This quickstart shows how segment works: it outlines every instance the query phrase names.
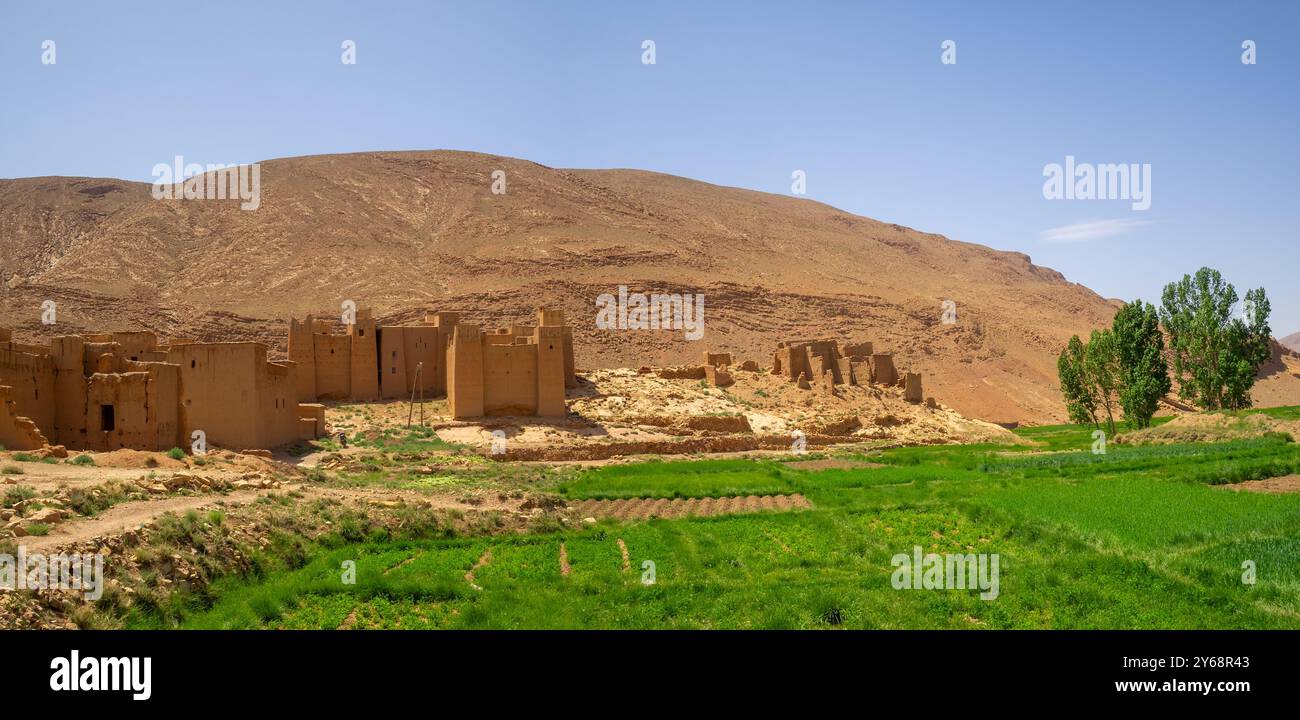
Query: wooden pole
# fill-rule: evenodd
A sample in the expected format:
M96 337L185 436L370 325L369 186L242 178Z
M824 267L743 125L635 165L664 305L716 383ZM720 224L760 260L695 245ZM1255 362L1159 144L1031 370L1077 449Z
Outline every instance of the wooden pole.
M408 430L411 426L413 418L413 413L416 397L416 392L420 385L420 379L422 367L422 361L417 364L417 372L413 384L410 404L408 406L408 421L407 426ZM421 398L421 407L422 425L423 423L423 413L422 396Z

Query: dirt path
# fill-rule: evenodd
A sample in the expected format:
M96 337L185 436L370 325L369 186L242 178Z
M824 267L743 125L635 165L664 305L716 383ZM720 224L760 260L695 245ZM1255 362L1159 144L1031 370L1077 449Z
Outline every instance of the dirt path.
M503 502L495 497L476 504L446 496L390 488L335 488L300 484L286 485L277 489L240 490L226 494L207 494L191 496L170 496L120 503L93 517L71 519L52 527L48 536L24 536L20 541L29 549L47 549L120 532L142 524L146 524L169 512L177 513L214 507L220 503L242 504L272 492L300 492L305 500L316 498L331 498L347 502L385 504L401 502L438 509L450 509L472 512L494 511L517 512L522 500ZM104 480L103 470L96 478ZM137 477L139 471L126 471Z
M64 485L72 488L97 486L109 482L132 482L143 477L153 476L163 479L179 474L234 480L251 472L267 475L278 475L274 469L259 465L263 462L260 458L244 458L238 463L209 463L203 466L192 466L155 453L158 466L150 467L137 463L136 458L123 454L132 451L118 450L115 458L103 453L98 455L99 461L107 463L119 462L124 464L79 465L63 462L55 463L2 461L5 466L15 466L22 470L21 474L0 474L0 492L6 486L21 485L47 491Z
M563 576L568 576L571 572L571 568L568 557L567 549L565 544L561 542L559 549L559 560L560 574Z
M481 591L483 588L476 584L475 579L475 571L488 564L492 559L491 548L487 548L470 570L466 572L464 578L473 589Z
M273 457L278 461L294 466L305 468L313 468L318 466L323 458L330 455L337 455L341 457L346 457L358 454L368 449L356 446L350 446L346 448L341 448L337 450L319 450L299 456L295 456L286 452L276 452Z
M621 571L627 574L630 570L630 561L628 549L623 539L618 537L617 542L620 549L622 560Z
M244 504L272 491L268 490L241 490L224 495L174 496L152 500L130 501L116 505L93 517L70 520L52 527L50 533L44 536L28 536L16 539L30 551L50 548L88 540L96 537L118 533L142 524L148 523L169 512L177 513L214 507L219 503L232 504Z
M554 466L596 467L644 462L649 459L666 459L662 453L616 455L611 457L595 459L510 460L511 464L525 466L531 465ZM787 449L758 449L707 452L707 460L757 458L785 461L798 469L816 470L821 468L810 465L820 461L798 460L802 456ZM843 443L817 448L817 452L836 450L876 451L901 447L901 442L847 440ZM698 459L683 451L683 455L667 458L673 460L689 461ZM873 462L852 467L876 467L882 466ZM836 459L826 459L827 463L838 463ZM840 467L840 465L830 464L825 467ZM860 461L847 460L843 462L855 463Z
M71 487L95 485L114 480L132 481L148 473L148 469L130 468L108 468L62 464L38 463L5 463L19 466L23 470L22 474L3 475L3 485L22 485L34 488L53 488L63 484ZM160 472L170 475L172 471L168 470ZM205 473L211 475L216 473Z
M340 630L349 630L355 627L357 620L357 609L354 607L337 629Z

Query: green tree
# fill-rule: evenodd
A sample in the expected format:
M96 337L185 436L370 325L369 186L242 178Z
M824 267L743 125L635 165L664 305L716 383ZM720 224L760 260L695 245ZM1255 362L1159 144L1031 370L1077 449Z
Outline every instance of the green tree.
M1169 334L1174 371L1182 399L1208 409L1250 407L1250 393L1258 367L1269 358L1271 330L1268 325L1270 306L1263 288L1247 291L1241 315L1233 317L1239 298L1234 287L1224 281L1218 271L1204 266L1194 276L1185 275L1181 281L1168 284L1163 291L1160 318Z
M1138 428L1149 427L1161 398L1172 390L1164 350L1164 340L1160 328L1158 312L1154 305L1136 300L1123 306L1117 313L1112 323L1118 378L1118 398L1126 421Z
M1115 434L1114 412L1120 373L1117 360L1116 343L1114 333L1108 329L1092 331L1089 341L1085 347L1084 360L1085 380L1091 384L1093 393L1100 410L1104 410L1106 419L1106 430L1109 437Z
M1263 288L1246 291L1241 316L1233 319L1233 329L1230 334L1231 344L1230 361L1224 365L1225 388L1224 393L1224 406L1231 408L1241 408L1250 407L1252 403L1250 392L1254 384L1259 367L1271 358L1271 328L1268 323L1271 307Z
M1058 358L1058 374L1061 391L1065 400L1070 421L1079 424L1091 423L1098 426L1096 413L1097 403L1090 383L1087 378L1085 364L1086 348L1078 336L1074 334Z

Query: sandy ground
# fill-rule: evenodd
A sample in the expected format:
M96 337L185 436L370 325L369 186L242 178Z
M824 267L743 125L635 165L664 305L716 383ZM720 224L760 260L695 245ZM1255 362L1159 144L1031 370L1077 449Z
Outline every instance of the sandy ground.
M300 495L299 502L306 502L316 498L327 498L394 507L401 504L466 511L487 511L520 512L523 499L505 500L493 497L478 498L473 502L447 496L392 488L338 488L296 484L274 489L240 490L227 493L213 493L193 495L176 495L119 503L92 517L77 517L53 526L48 535L22 537L21 541L28 549L46 549L78 542L101 536L116 534L153 521L165 514L207 510L247 503L273 492Z
M1261 414L1234 416L1219 413L1183 413L1164 424L1140 430L1121 433L1114 441L1123 444L1160 444L1220 441L1261 437L1268 433L1288 433L1294 438L1300 438L1300 421L1285 421Z
M7 474L0 476L0 492L7 485L22 485L38 489L56 488L61 485L67 485L72 487L94 485L113 480L129 481L138 478L147 471L137 468L113 468L25 462L21 463L5 462L21 469L22 474Z
M1220 486L1227 490L1276 494L1281 493L1300 493L1300 474L1284 476L1224 485Z
M1300 394L1296 391L1300 383L1300 353L1275 344L1270 361L1259 369L1256 383L1251 392L1252 399L1256 407L1273 407L1300 404Z
M579 387L568 395L568 417L562 419L503 417L472 421L455 421L446 416L445 403L425 406L426 423L442 441L471 447L481 453L515 461L580 461L598 463L632 456L706 453L713 455L759 452L792 452L799 437L808 449L833 445L905 445L959 442L1021 443L1013 433L990 423L966 418L946 406L904 402L900 387L839 385L835 396L800 388L780 377L761 372L735 371L735 383L725 388L710 387L698 380L664 378L627 368L580 373ZM412 413L410 403L400 401L370 404L337 404L327 409L327 423L350 433L376 434L390 429L404 432ZM294 461L305 467L318 465L323 455L311 454Z
M113 506L93 517L75 519L55 525L46 536L24 536L20 542L30 551L43 550L87 540L97 537L116 534L153 521L166 513L182 513L192 510L204 510L248 502L271 491L238 491L227 495L174 496L164 498L126 502Z

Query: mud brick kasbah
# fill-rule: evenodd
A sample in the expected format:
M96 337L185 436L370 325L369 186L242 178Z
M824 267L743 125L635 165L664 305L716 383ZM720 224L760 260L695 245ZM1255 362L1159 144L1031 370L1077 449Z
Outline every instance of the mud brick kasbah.
M440 312L428 315L422 325L378 326L369 311L358 311L355 324L314 318L290 321L288 361L269 360L267 346L257 342L200 342L176 337L162 345L151 331L57 336L46 347L14 342L11 330L0 329L0 445L11 450L29 450L51 445L90 450L189 448L193 432L201 429L208 445L233 449L269 449L325 433L324 400L368 401L421 395L427 398L446 395L453 418L502 415L557 417L565 415L565 389L576 386L571 332L560 311L540 309L537 327L516 325L488 332L458 321L458 313Z
M314 408L300 406L295 399L294 367L289 363L268 361L266 345L254 342L197 343L177 338L161 346L152 332L122 332L54 337L48 347L14 342L10 331L0 329L0 444L11 450L28 450L50 445L92 450L138 449L157 450L190 446L191 431L202 430L207 442L230 449L269 448L295 441L304 435L300 413L314 414ZM318 430L313 418L312 435Z
M835 386L873 384L904 387L904 400L914 403L922 402L923 393L920 373L898 373L891 354L875 352L871 342L847 344L842 348L836 340L807 340L781 342L773 356L772 374L783 376L802 387L817 389L826 394L835 395ZM714 361L707 353L705 359L706 364Z
M565 417L566 389L577 387L572 333L560 310L538 309L536 325L511 324L491 331L461 321L457 312L428 313L421 324L379 325L369 310L358 310L353 323L314 317L289 321L288 360L268 360L268 348L259 342L201 342L175 337L162 345L151 331L55 336L47 347L14 342L11 330L0 329L0 445L12 450L30 450L48 446L102 451L126 448L155 451L190 446L194 431L202 431L209 446L233 449L270 449L326 433L324 401L370 402L390 399L446 397L450 416L456 419L496 416ZM782 342L776 351L771 372L802 386L834 396L837 386L865 384L899 385L909 402L921 402L921 375L896 372L891 355L874 352L870 343L840 345L834 340ZM704 353L699 375L715 386L732 384L730 353ZM740 369L758 369L751 360Z
M301 403L328 400L371 401L385 399L446 396L452 418L510 415L519 416L564 417L566 389L576 387L572 334L561 310L538 309L536 326L514 324L488 332L477 325L459 322L459 313L439 312L426 315L422 325L378 326L369 311L359 310L354 322L346 325L331 319L308 318L290 323L288 357L297 367L297 398Z

